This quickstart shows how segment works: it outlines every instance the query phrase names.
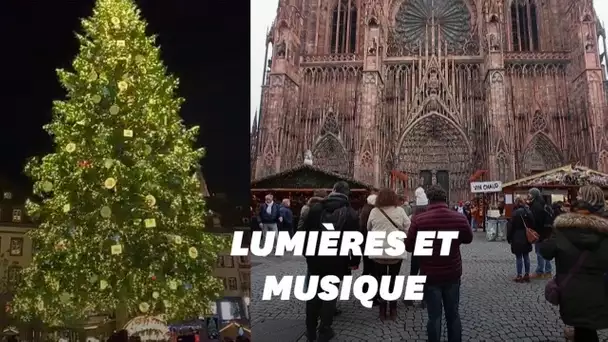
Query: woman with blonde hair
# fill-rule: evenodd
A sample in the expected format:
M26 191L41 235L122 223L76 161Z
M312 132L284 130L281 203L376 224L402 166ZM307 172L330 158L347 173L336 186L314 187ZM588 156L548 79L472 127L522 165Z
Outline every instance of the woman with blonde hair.
M608 269L608 219L605 218L606 212L603 190L596 186L589 186L580 188L577 198L577 208L575 212L565 213L555 218L553 232L549 240L544 241L540 247L540 253L546 260L556 259L556 275L554 280L559 289L559 302L560 316L565 324L574 328L574 341L589 342L599 341L597 330L608 329L608 296L604 276Z
M385 188L380 190L375 201L375 207L371 210L367 224L368 231L379 231L386 232L387 235L394 231L402 231L407 232L411 222L405 211L400 205L399 197L393 190ZM385 253L381 256L369 256L375 262L374 267L379 284L383 276L390 276L390 285L389 290L394 292L395 280L400 271L403 260L407 254L405 251L401 256L390 256ZM395 320L397 316L397 301L392 301L388 304L383 300L379 299L380 318L382 320L386 319L386 311L388 305L389 311L390 319ZM385 239L383 249L391 248Z

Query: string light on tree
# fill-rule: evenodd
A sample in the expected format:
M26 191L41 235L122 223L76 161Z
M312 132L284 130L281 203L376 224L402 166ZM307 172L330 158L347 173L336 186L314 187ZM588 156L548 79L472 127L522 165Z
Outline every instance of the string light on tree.
M185 129L179 116L182 99L175 97L176 79L166 74L153 39L145 35L146 26L132 0L98 0L92 17L83 21L84 34L78 36L81 45L80 54L74 59L73 70L58 70L60 81L68 91L67 100L54 102L52 122L44 127L53 137L56 147L55 152L28 164L26 171L35 182L34 191L41 201L27 203L28 214L39 219L40 227L29 233L37 249L30 266L25 269L13 303L5 307L23 320L41 319L45 324L62 326L84 320L91 315L114 312L119 326L132 316L164 314L167 320L183 320L198 317L223 290L222 284L212 274L218 252L228 248L225 238L204 232L205 208L198 178L191 178L204 151L192 147L198 133L198 128Z

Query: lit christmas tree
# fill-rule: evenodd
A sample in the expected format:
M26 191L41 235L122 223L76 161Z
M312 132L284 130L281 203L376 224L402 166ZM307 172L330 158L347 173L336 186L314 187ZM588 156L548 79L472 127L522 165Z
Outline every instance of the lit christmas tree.
M145 36L146 25L140 18L139 12L131 0L98 0L92 17L83 21L84 35L78 37L82 47L73 64L74 72L61 70L57 73L68 92L68 100L54 102L54 120L44 128L54 137L55 152L28 164L26 170L34 181L34 193L42 200L28 203L28 213L38 219L41 226L30 233L36 252L30 265L25 271L11 310L25 321L37 317L47 324L66 325L84 321L88 315L116 313L118 325L124 324L128 318L141 315L165 314L167 320L191 319L208 310L210 303L221 293L223 286L212 274L218 253L227 247L225 238L204 232L204 202L198 177L194 176L204 151L192 147L198 133L198 127L185 129L178 114L183 100L174 95L178 80L167 75L153 38Z

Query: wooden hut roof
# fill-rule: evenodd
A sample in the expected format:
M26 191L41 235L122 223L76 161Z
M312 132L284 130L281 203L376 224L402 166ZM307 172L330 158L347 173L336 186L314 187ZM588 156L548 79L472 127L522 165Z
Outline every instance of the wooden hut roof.
M608 174L603 173L580 165L568 165L564 166L526 177L503 184L503 189L509 187L532 187L555 186L573 186L596 185L604 188L608 187Z
M332 188L334 183L340 181L344 181L348 183L351 189L371 189L373 186L344 175L325 170L315 166L306 164L301 165L293 168L287 169L281 172L257 179L251 182L251 189L289 188L297 189L298 188Z

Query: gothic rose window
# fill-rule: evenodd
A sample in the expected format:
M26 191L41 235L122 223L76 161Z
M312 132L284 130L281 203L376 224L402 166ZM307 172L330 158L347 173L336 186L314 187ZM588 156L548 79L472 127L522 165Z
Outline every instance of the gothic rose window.
M408 0L402 4L397 13L395 19L395 32L397 39L406 44L415 44L418 42L430 41L432 34L432 30L435 30L435 35L436 39L441 38L442 46L446 42L452 47L456 47L464 45L469 34L470 28L470 16L469 11L463 0Z

